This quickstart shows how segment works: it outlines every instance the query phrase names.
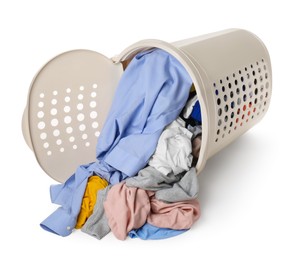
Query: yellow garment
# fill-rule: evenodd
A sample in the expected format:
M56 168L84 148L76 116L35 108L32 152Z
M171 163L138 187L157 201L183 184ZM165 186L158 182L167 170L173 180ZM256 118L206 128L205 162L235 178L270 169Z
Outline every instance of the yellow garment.
M98 176L91 176L88 180L87 184L83 198L80 211L78 217L77 222L75 227L76 229L80 229L85 223L88 218L92 215L95 204L97 199L97 195L98 191L104 189L107 185L108 187L108 182L100 177Z
M190 92L194 92L195 91L195 87L194 84L192 84L190 90Z

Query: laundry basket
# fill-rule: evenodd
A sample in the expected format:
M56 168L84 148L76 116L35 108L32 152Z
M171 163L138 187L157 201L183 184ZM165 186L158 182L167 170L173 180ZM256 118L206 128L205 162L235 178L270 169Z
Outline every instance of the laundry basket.
M143 40L132 45L118 55L110 59L96 52L87 50L74 50L58 55L42 67L33 80L29 90L27 104L23 115L22 124L23 135L28 145L34 153L38 162L44 171L55 180L63 182L75 171L78 166L95 160L95 149L99 135L109 110L116 87L124 69L124 63L129 62L134 55L141 51L152 48L159 48L166 51L178 59L188 72L195 86L201 108L202 122L202 141L200 154L196 167L197 173L201 172L209 158L236 139L258 122L264 116L268 109L272 92L272 76L270 59L266 47L258 37L247 31L239 29L231 29L172 43L156 40Z

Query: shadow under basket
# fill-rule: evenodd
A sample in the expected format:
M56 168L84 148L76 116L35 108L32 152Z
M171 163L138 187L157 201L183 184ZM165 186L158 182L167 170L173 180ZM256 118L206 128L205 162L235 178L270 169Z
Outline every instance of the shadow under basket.
M152 48L160 48L174 56L186 69L194 83L201 109L202 122L202 140L200 154L196 167L197 173L201 172L209 158L232 142L262 119L268 109L272 92L272 76L270 59L267 49L261 40L255 35L247 31L239 29L230 29L172 43L152 39L140 41L128 47L117 56L110 59L99 53L89 50L74 50L63 53L55 57L45 64L35 76L30 87L22 121L22 131L27 144L34 153L39 164L48 175L57 181L64 182L76 169L80 165L95 161L95 151L99 136L112 102L116 87L123 73L126 66L137 53Z

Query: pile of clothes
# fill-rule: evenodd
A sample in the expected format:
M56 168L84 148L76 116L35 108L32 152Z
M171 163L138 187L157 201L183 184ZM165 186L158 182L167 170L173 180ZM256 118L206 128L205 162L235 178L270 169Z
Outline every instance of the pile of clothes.
M96 151L96 161L88 164L79 166L76 171L65 183L51 186L50 191L51 201L61 206L40 224L43 229L62 236L68 236L74 229L78 229L100 240L111 231L118 239L123 240L128 236L132 238L138 237L142 239L162 239L178 235L190 229L200 215L200 207L198 199L198 182L195 168L199 155L202 134L200 105L191 79L183 66L170 54L160 49L152 49L137 54L129 64L122 76L118 86L108 115L98 140Z

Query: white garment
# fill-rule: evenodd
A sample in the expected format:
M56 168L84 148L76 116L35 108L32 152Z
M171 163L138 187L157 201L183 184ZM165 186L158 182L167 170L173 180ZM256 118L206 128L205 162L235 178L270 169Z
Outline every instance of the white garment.
M190 116L193 110L194 105L195 105L198 100L197 95L196 95L193 97L188 101L187 102L183 110L183 117L188 119Z
M191 167L193 157L192 154L192 142L191 144L192 133L185 128L185 123L180 117L166 127L159 138L157 146L155 152L152 156L148 163L148 164L164 174L167 175L172 172L176 175L184 171L188 171Z

